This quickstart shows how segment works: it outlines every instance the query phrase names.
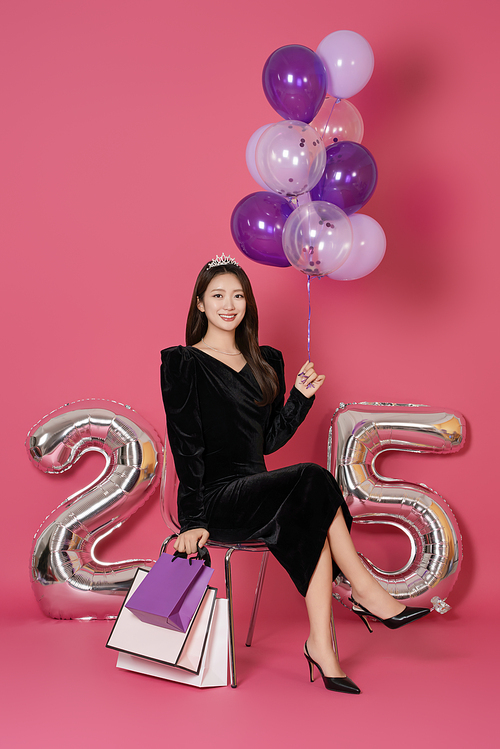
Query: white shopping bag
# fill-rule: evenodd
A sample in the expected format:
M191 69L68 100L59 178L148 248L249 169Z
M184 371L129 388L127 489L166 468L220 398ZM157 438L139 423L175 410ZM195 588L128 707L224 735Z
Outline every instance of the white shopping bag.
M226 686L228 682L228 603L227 599L217 599L215 603L215 609L209 633L208 640L198 674L189 673L185 670L131 655L123 652L119 653L116 666L120 668L200 687L207 687Z
M139 569L114 625L106 646L125 653L183 669L195 674L199 673L206 648L212 620L214 614L217 589L208 587L200 605L186 633L166 629L140 620L126 605L128 601L147 574L147 570Z

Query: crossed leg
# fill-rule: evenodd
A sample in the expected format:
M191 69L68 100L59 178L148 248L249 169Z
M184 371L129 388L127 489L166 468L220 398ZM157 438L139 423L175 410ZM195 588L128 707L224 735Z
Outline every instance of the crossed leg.
M311 578L305 599L310 625L310 632L307 645L311 658L320 664L326 676L335 677L345 676L333 650L331 638L330 619L332 592L332 558L350 583L354 599L381 618L389 618L402 612L405 607L386 592L364 566L357 553L348 530L341 510L339 509L328 531L327 537L315 570Z

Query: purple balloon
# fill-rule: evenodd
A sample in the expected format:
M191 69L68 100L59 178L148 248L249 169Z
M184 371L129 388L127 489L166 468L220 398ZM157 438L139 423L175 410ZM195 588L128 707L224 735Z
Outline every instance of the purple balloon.
M307 47L300 45L288 45L275 50L270 56L263 67L262 81L265 94L272 107L285 119L292 119L308 123L315 117L325 99L327 74L323 63L317 54Z
M239 202L234 209L231 218L231 230L234 241L245 255L256 262L277 267L286 267L290 265L284 253L282 243L282 235L284 224L293 210L285 198L270 192L255 192L248 195Z
M377 168L373 157L366 147L358 143L347 141L342 141L327 147L326 152L326 165L323 175L311 192L311 200L321 200L329 202L340 208L348 215L354 213L364 206L373 193L377 182Z

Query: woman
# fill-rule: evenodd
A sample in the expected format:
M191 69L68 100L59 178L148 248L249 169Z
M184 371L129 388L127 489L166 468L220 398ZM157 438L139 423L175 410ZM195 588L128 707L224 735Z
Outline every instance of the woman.
M258 344L258 313L249 279L235 260L224 255L206 264L197 278L186 325L186 347L178 346L162 350L161 382L170 444L180 482L178 500L180 531L174 549L191 554L211 539L235 543L252 539L262 539L289 574L305 601L311 629L304 648L312 682L314 665L320 670L326 689L357 694L360 690L341 669L332 646L330 626L332 582L341 570L352 586L354 610L363 619L368 613L394 629L427 614L430 610L405 607L390 596L375 580L361 562L348 534L352 519L332 474L316 464L306 463L267 472L263 456L283 447L304 419L325 379L308 361L301 370L285 404L284 363L280 351Z

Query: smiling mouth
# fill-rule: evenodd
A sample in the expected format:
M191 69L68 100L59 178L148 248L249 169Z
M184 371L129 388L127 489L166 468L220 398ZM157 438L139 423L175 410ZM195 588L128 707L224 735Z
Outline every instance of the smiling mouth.
M225 320L226 321L231 321L235 319L236 315L234 314L232 315L220 315L221 319Z

